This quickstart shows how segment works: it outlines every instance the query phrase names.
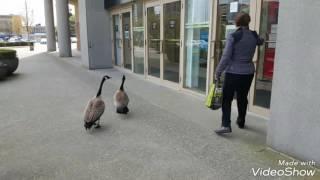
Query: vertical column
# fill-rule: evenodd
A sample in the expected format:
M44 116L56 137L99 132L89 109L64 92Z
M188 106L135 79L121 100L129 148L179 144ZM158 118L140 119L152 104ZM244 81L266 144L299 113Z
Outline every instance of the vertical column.
M69 28L69 15L68 0L57 0L56 3L57 24L58 37L58 41L59 53L60 57L70 57L72 56L71 51L70 29Z
M56 41L55 36L54 21L53 8L53 4L52 0L46 0L44 1L45 17L46 32L47 38L47 50L48 52L52 51L56 51Z
M80 50L81 46L80 34L80 30L79 27L80 29L79 18L79 5L78 0L77 0L74 2L75 10L75 28L77 40L77 50L81 51Z

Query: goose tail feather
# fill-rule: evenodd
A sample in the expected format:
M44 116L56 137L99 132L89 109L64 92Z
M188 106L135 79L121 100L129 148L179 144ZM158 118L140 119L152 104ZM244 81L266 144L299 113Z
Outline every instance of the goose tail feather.
M127 106L123 107L118 107L117 109L117 113L122 114L126 114L130 111L129 110Z

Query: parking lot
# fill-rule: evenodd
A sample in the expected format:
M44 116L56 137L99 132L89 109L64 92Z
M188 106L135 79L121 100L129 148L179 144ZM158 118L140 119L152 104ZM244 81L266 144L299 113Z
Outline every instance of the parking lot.
M42 53L47 51L47 46L46 44L34 43L34 50L32 51L30 51L30 47L28 46L23 46L7 47L0 47L0 48L4 48L15 49L17 51L17 55L19 59L25 58L30 56ZM72 43L72 49L76 49L76 43ZM58 44L57 47L58 49Z

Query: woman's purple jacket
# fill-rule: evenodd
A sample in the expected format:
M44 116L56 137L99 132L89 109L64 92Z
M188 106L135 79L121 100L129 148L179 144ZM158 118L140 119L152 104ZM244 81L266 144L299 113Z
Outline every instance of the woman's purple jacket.
M252 61L255 51L256 45L262 45L264 41L263 39L255 35L252 31L245 27L240 27L235 33L238 31L242 31L242 37L236 42L234 35L230 34L228 35L222 57L221 58L216 71L216 77L219 78L223 72L237 74L254 74L255 70L254 65Z

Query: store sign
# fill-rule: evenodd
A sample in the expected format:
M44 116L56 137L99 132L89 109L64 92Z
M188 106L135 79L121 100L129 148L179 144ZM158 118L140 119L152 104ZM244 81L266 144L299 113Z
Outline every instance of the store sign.
M238 2L231 2L230 5L230 13L237 13L238 11Z
M170 20L169 23L169 27L171 28L175 28L176 21L174 20Z
M132 0L104 0L104 5L106 10L107 9L117 5L128 3L134 1Z

